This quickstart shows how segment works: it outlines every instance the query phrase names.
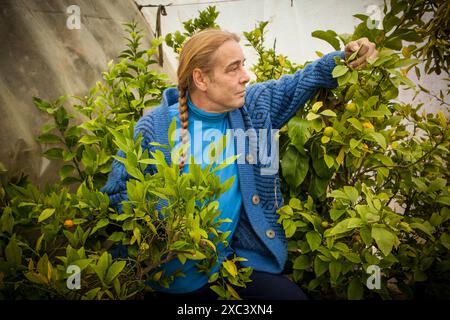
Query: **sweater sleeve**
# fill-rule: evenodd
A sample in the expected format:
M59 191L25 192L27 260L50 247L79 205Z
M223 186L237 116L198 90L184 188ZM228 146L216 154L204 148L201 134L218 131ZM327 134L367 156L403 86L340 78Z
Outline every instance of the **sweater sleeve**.
M128 200L126 182L133 177L129 175L126 170L124 164L114 159L112 163L111 169L106 183L100 190L108 195L110 200L110 206L122 214L122 202ZM152 141L152 136L150 131L152 119L149 113L140 119L135 126L134 135L134 140L141 131L143 137L141 143L143 150L150 149L149 142ZM125 153L121 150L119 150L116 156L125 158ZM150 166L146 169L150 170Z
M285 75L277 80L272 80L257 84L249 88L248 93L249 97L256 99L256 103L251 103L249 107L255 110L249 110L250 114L257 113L258 109L267 107L269 110L273 128L281 128L314 94L318 88L327 88L331 89L337 87L337 81L332 76L332 71L336 65L334 57L338 56L344 59L345 55L343 51L336 51L327 54L311 63L304 68L291 75Z

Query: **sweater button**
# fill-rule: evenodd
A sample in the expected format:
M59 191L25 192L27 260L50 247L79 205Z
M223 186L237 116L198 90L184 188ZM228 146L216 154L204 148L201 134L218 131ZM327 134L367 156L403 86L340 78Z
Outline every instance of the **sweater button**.
M275 231L271 229L268 229L266 232L266 236L271 239L275 238Z
M252 199L252 203L255 205L259 204L260 202L260 197L257 195L253 195Z

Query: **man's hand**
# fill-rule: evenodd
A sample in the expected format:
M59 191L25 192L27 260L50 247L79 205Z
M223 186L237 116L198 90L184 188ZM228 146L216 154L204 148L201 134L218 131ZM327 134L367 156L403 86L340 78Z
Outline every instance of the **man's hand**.
M369 41L367 38L363 37L355 41L352 41L347 44L345 48L345 55L347 60L354 52L358 52L356 56L356 59L349 63L352 68L361 68L365 66L368 58L374 58L379 54L375 47L375 44Z

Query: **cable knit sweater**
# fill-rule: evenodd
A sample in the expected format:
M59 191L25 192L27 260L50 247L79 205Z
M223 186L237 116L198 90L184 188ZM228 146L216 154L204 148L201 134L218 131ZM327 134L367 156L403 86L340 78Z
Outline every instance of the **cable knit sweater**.
M278 172L270 175L261 174L261 169L265 166L259 163L255 164L244 163L238 164L239 180L243 203L243 210L231 244L237 255L249 259L242 265L251 267L256 270L273 273L282 273L287 257L287 242L284 231L281 225L277 223L278 215L275 210L283 205L283 200L281 195ZM231 128L245 131L252 128L259 132L259 129L279 129L307 102L319 88L335 88L338 84L331 74L335 64L334 57L339 56L344 60L344 52L336 51L323 56L292 75L286 75L277 80L273 80L248 86L246 92L245 105L241 108L228 112ZM135 137L141 131L143 136L142 146L153 152L156 147L147 144L154 141L168 146L168 130L170 123L168 107L178 102L178 91L174 88L170 88L163 92L162 104L158 107L153 109L139 120L135 128ZM120 211L122 201L127 200L126 187L126 182L130 177L121 163L114 159L108 180L102 191L109 195L111 205ZM171 163L169 150L160 148L164 153L166 161ZM120 150L117 155L124 157L124 153ZM154 169L150 165L147 169L151 173Z

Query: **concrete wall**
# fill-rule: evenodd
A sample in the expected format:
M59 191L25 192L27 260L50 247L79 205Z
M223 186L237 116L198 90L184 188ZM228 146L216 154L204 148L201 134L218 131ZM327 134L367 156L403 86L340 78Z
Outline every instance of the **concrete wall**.
M50 120L32 104L32 96L53 100L62 95L85 95L95 82L101 79L101 72L106 69L108 61L117 57L125 45L122 23L135 19L145 34L144 43L149 43L152 33L133 0L0 0L0 97L0 160L12 175L21 171L29 175L31 179L41 184L57 179L57 166L40 156L41 150L35 139L42 125ZM80 9L80 29L69 29L66 24L69 14L66 9L71 5L77 5Z

